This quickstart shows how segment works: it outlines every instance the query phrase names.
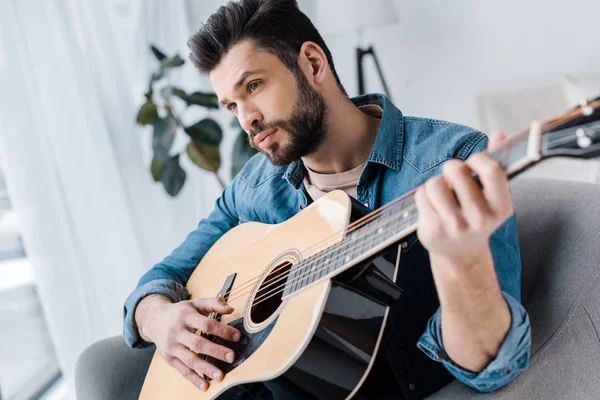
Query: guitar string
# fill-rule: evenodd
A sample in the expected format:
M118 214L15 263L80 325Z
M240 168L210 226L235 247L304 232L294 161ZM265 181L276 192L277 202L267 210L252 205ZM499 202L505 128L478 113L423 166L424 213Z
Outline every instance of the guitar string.
M594 121L576 126L571 127L562 129L557 131L550 132L546 132L544 135L547 137L553 136L553 138L561 138L566 136L570 136L579 129L591 128L594 129L598 128L600 124L600 121Z
M266 300L282 291L283 290L277 290L287 285L291 286L298 282L302 282L306 279L308 274L308 280L313 276L319 275L321 271L326 268L329 268L329 266L325 266L320 268L315 271L310 271L306 274L298 276L294 276L294 280L288 282L269 292L261 295L254 299L252 303L252 307ZM572 127L560 131L552 132L548 134L558 134L562 136L568 135L573 136L579 127ZM349 249L349 251L336 256L334 259L334 263L340 259L348 256L348 254L353 254L357 249ZM588 127L600 128L600 123L589 125ZM557 141L550 140L548 143L553 143ZM375 226L369 231L371 232L377 227ZM362 239L363 238L351 238L354 240ZM262 298L269 294L272 295L265 298ZM404 229L409 227L403 227L400 231Z
M416 191L413 189L402 196L371 212L354 222L350 224L346 228L334 232L330 235L319 242L314 244L299 252L302 255L307 253L327 243L336 243L339 239L339 235L344 233L344 231L348 234L358 229L368 223L374 220L387 211L403 206L404 202L409 200L409 196ZM227 296L237 292L237 290L255 281L263 276L262 274L253 278L252 278L237 288L225 293Z
M255 306L285 291L285 287L291 287L297 283L307 281L314 276L318 276L317 281L328 275L329 272L323 275L323 277L319 276L321 272L328 269L330 265L324 264L320 265L316 264L314 266L318 268L312 268L306 272L298 276L294 276L291 281L285 282L281 285L280 285L266 293L264 293L259 296L254 298L250 306ZM357 250L352 249L344 254L337 255L333 260L334 264L341 259L345 259L347 263L352 261L349 255L353 255ZM373 226L369 231L372 232L378 229L378 226ZM290 295L291 295L303 289L304 287L298 289L291 292ZM362 238L357 237L352 239L349 243L353 241L358 241ZM407 225L404 229L410 228L413 225ZM277 280L279 281L284 280L285 276ZM339 270L342 267L338 267L335 269ZM385 223L390 221L381 221ZM412 208L416 210L416 206ZM364 255L364 251L360 256ZM234 298L240 298L238 296ZM359 257L354 257L355 259ZM309 283L314 283L314 281Z
M297 268L305 268L308 264L317 262L327 252L332 252L345 245L349 242L351 236L347 235L341 240L334 242L334 246L325 248L322 250L304 259L299 263L294 265L300 266ZM288 273L284 269L293 265L289 262L285 262L280 266L273 270L270 275L279 271L284 270L279 275L269 278L263 282L263 288L267 287L286 277ZM378 213L377 218L372 218L367 222L361 225L361 227L367 226L368 223L378 224L380 220L380 216L387 212L391 214L397 213L399 215L401 210L405 212L406 209L410 209L410 205L406 208L401 208L398 211L391 208ZM235 291L235 296L232 297L230 301L253 291L255 287L251 286L250 289L240 293ZM338 240L337 236L332 239ZM354 237L359 234L354 233ZM408 201L412 200L412 198L406 200ZM304 275L299 276L301 279ZM327 243L323 241L319 243Z
M253 299L251 306L255 306L284 291L286 286L290 287L299 282L302 282L314 276L319 275L324 270L329 268L328 264L316 269L312 268L305 273L296 276L291 280L276 288ZM368 236L368 233L372 233L374 230L379 229L381 224L386 224L393 220L394 216L388 214L387 219L379 220L365 232L363 236ZM547 135L566 136L572 136L581 126L553 132L548 132ZM334 263L343 258L348 257L348 254L353 254L356 252L356 248L349 248L346 253L337 254L333 261ZM365 238L355 234L351 239L343 244L345 245L355 241L359 241ZM284 278L280 278L276 280L272 279L272 283L265 286L261 286L261 291L264 291L267 287L271 286L275 283L282 280ZM546 144L551 144L560 141L555 138L546 142ZM587 124L587 127L600 127L600 123L596 124ZM310 265L318 261L321 256L319 258L311 260ZM409 206L407 210L416 209L416 206ZM506 149L502 148L495 151L499 153ZM398 233L407 228L411 225L401 228ZM512 141L507 144L514 145L514 141ZM239 295L231 300L241 297ZM328 262L332 261L330 258ZM328 272L324 275L327 276ZM321 279L322 277L317 278Z
M297 270L304 270L306 271L295 275L288 283L291 285L299 282L316 275L312 272L321 272L322 268L314 271L312 265L317 266L319 262L325 260L325 268L329 268L331 262L335 263L339 260L346 257L356 251L356 248L345 249L345 253L340 252L333 257L329 256L336 251L328 251L329 254L323 253L318 257L310 260L308 264L300 266ZM387 225L395 219L404 220L404 223L409 222L409 224L402 227L400 231L411 227L412 221L408 220L410 215L409 211L405 211L401 216L390 214L383 218L377 220L373 224L368 226L368 229L357 234L351 237L347 237L339 243L339 248L346 246L355 241L359 241L369 236L370 233L381 228L381 225ZM282 280L287 278L286 272L271 280L264 282L270 284L261 286L261 291ZM415 208L412 203L406 210L414 211ZM267 295L263 293L260 297ZM239 298L239 295L235 297L233 298ZM404 214L409 213L406 217Z
M401 207L406 200L411 192L407 192L404 196L400 197L380 208L364 216L353 223L348 225L349 229L346 230L346 234L353 232L368 223L374 220L387 211L399 206ZM337 237L345 231L343 229L338 231L334 232L329 236L325 238L321 241L311 246L300 252L300 255L306 254L310 250L314 250L319 246L331 243L333 244L340 240ZM237 288L225 293L224 295L231 295L238 292L242 288L247 287L249 283L253 283L264 275L260 275L244 283L244 284ZM276 272L277 270L285 268L288 265L283 264L271 273ZM308 257L314 256L312 255Z
M565 133L560 136L556 138L549 137L544 143L545 150L552 150L548 147L553 146L557 146L568 143L573 140L573 136L576 137L578 129L581 127L571 128L569 132ZM595 130L597 134L600 130L600 122L595 124L585 126ZM551 131L550 135L554 133Z
M413 189L397 199L366 215L362 218L349 225L346 234L348 234L377 218L385 212L397 206L402 207L405 202L412 201L412 196L417 189ZM300 252L300 254L305 254L309 251L328 243L336 243L338 237L343 231L343 230L332 233L332 235ZM528 138L523 136L519 137L516 136L507 144L491 153L495 155L502 153L509 144L514 147L513 151L517 149ZM238 287L226 293L227 296L237 294L242 290L250 286L264 275L260 275L247 281ZM272 274L280 270L287 268L290 264L285 262L270 273ZM507 160L511 153L502 155ZM279 275L271 278L271 280L281 276ZM401 207L398 211L404 211Z
M402 196L364 216L360 219L349 225L346 234L348 234L356 230L377 218L385 212L397 206L402 207L405 201L411 201L414 193L417 189L413 189ZM521 134L520 136L515 135L510 141L498 149L491 153L492 156L500 154L510 145L516 148L529 138ZM345 230L340 230L321 241L300 252L302 254L321 246L325 243L335 243L338 237ZM239 291L245 289L250 286L263 276L262 274L247 281L238 287L227 292L222 297L232 296L234 293L238 296ZM287 267L290 263L285 263L271 272L271 274ZM283 273L270 279L274 279L286 273ZM503 156L507 159L510 154L506 154ZM249 292L245 290L244 294ZM404 209L400 208L400 212Z

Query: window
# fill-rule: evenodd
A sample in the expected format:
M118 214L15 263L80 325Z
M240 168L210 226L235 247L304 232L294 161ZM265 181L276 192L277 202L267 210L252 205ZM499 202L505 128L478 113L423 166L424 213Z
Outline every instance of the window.
M22 243L17 219L11 205L5 186L2 172L0 168L0 399L6 400L29 399L37 399L62 376L60 371L40 300L35 286L33 268L25 253Z

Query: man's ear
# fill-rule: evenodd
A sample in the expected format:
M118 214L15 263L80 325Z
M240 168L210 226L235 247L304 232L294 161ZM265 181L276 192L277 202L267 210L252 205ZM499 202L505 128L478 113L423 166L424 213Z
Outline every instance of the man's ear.
M325 80L330 69L327 58L322 48L318 44L308 41L303 43L300 50L298 59L299 65L309 81L311 83L316 86L322 85Z

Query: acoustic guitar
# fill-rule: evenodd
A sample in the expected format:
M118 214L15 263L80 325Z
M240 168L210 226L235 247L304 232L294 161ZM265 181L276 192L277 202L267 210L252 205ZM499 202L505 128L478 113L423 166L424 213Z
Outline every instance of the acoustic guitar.
M373 211L367 209L342 191L337 190L327 194L287 221L274 225L251 222L233 228L216 242L195 269L187 284L192 298L220 296L236 310L231 315L209 315L242 331L242 341L235 343L212 337L208 338L235 350L237 358L231 365L208 357L225 375L221 382L210 381L208 391L202 392L165 362L157 350L154 355L140 395L141 400L193 400L214 399L231 387L245 383L278 380L291 389L289 398L327 399L370 398L365 383L373 364L387 320L389 305L403 294L395 282L401 252L407 237L417 230L418 218L413 191ZM509 178L547 158L557 156L589 158L600 156L600 97L544 123L534 123L527 129L511 137L501 148L489 154L503 166Z

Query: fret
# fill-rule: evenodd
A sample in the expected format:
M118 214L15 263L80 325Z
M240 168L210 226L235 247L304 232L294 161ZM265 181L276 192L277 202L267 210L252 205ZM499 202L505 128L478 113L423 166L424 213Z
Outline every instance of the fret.
M324 264L326 265L321 266L316 273L317 279L321 279L322 277L326 275L328 267L331 262L330 257L328 257L324 260Z
M315 265L308 268L305 274L304 282L304 286L307 286L314 282L314 274L315 276L314 270L320 267L320 263L316 263Z
M326 275L330 267L331 261L330 257L326 256L319 265L318 271L314 273L316 277L317 276L320 280L321 277Z
M334 265L332 265L332 272L342 267L343 263L344 256L346 252L346 245L343 240L339 245Z
M510 142L509 144L502 147L491 153L490 152L490 156L498 162L504 169L508 168L509 164L509 160L511 152L510 149Z
M290 275L293 284L289 286L289 292L294 293L343 267L362 256L394 235L413 225L418 219L413 197L407 197L403 202L384 211L376 218L351 232L341 241L313 255L297 264Z
M318 276L320 277L322 273L326 273L330 263L331 263L330 258L330 249L325 249L323 253L319 259L319 261L316 268L313 272L314 277Z
M353 240L348 241L345 246L344 251L341 256L341 266L345 265L352 259L352 255L356 241L356 235L351 239Z
M393 235L399 231L405 223L405 219L404 212L400 209L398 215L393 215L389 216L386 222L385 227L386 234L383 240L384 240L388 237Z
M389 234L392 227L391 222L392 221L388 215L385 220L382 220L378 226L374 227L372 234L376 239L374 242L372 248L382 243Z
M513 138L500 148L490 154L490 156L500 163L502 167L506 170L519 162L527 156L528 145L527 136L517 137Z
M308 268L312 261L311 259L311 261L303 263L299 269L297 273L297 276L295 280L296 284L296 286L295 290L297 291L302 289L303 285L303 280L305 276L307 268Z
M515 164L525 158L527 154L527 144L528 143L524 142L519 144L512 150L509 156L508 163L508 167L509 167Z
M344 250L341 257L341 266L343 266L347 264L351 259L351 255L354 247L353 248L356 239L355 239L357 235L355 234L354 236L345 243Z
M372 232L368 232L360 241L360 243L358 246L361 254L363 254L368 251L371 247L369 240L370 238L374 236Z
M294 293L297 289L298 281L298 274L302 269L303 260L301 262L293 266L292 271L288 279L289 285L289 291L290 293Z
M375 233L371 235L371 239L370 241L366 241L365 239L365 243L368 243L368 248L372 248L376 246L378 243L379 245L378 240L381 236L380 232L378 231L382 228L378 228Z
M337 260L338 258L340 253L341 247L339 244L336 244L334 249L331 254L330 261L327 268L325 268L322 276L324 276L336 270Z
M313 256L311 261L304 269L302 277L300 281L300 289L311 284L310 279L312 276L314 268L315 270L320 264L320 257L323 251L321 250Z

